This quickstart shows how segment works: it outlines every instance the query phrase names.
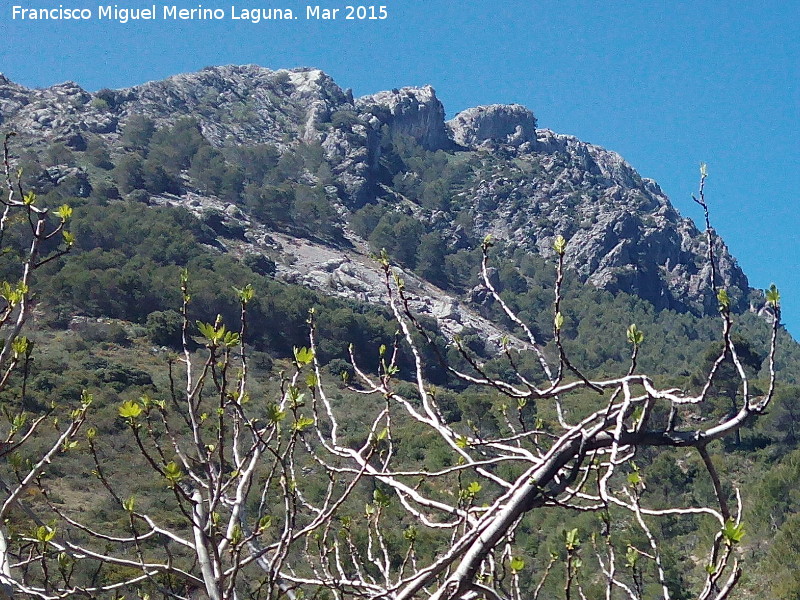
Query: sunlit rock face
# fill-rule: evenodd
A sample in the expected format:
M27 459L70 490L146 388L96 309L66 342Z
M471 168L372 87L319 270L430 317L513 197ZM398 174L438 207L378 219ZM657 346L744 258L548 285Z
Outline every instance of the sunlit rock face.
M132 116L145 115L160 128L188 117L196 121L204 137L216 148L226 150L269 143L280 153L308 145L320 148L332 182L324 190L352 241L351 249L337 248L330 259L340 261L333 270L311 269L324 275L304 277L306 284L356 299L381 297L380 279L368 275L369 261L354 258L368 255L367 245L348 229L353 212L368 204L381 203L412 216L456 248L470 248L487 233L501 239L509 251L521 250L548 256L556 235L567 237L566 264L581 280L606 290L631 292L662 308L699 313L715 313L717 301L708 290L707 236L677 212L655 182L642 177L617 153L538 127L533 111L517 104L480 106L464 110L446 122L444 107L431 86L399 88L356 98L321 70L310 68L273 70L253 65L212 67L124 89L87 92L71 81L44 89L27 89L0 75L0 126L18 133L13 150L40 152L57 143L79 154L93 141L102 140L116 157L124 153L121 137ZM444 152L450 161L479 165L448 193L448 201L460 211L431 209L399 192L392 177L383 172L386 145L398 137L409 139L427 152ZM153 203L180 203L197 214L212 210L224 213L228 230L245 231L251 252L272 235L252 219L194 188L173 197L155 197ZM718 284L727 288L734 310L748 310L748 280L721 240L715 238ZM92 182L84 165L51 165L37 180L44 190L69 184L74 195L88 195ZM424 309L445 321L466 314L444 297ZM310 186L319 181L319 173L307 172L302 177ZM283 268L285 276L304 279L298 269Z

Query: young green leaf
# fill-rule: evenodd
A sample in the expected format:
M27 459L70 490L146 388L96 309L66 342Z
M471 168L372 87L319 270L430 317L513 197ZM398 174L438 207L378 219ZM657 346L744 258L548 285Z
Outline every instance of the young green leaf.
M27 421L27 414L23 412L18 414L13 417L11 425L11 434L15 433L21 430Z
M221 343L224 347L231 348L235 348L240 344L241 340L240 334L236 332L228 331L224 331L224 325L222 328L224 333L221 338Z
M517 573L523 569L525 565L525 561L520 557L512 557L510 561L509 565L513 573Z
M774 282L765 292L766 300L767 304L773 307L777 307L780 302L780 294Z
M143 410L140 404L134 400L130 400L123 403L118 409L119 416L123 418L127 418L132 420L138 418L141 414Z
M644 339L644 334L635 324L631 324L627 330L627 338L628 342L636 346L640 345Z
M26 337L21 336L14 339L12 343L12 350L16 359L23 355L27 354L29 348L32 344Z
M294 394L290 394L291 405L293 409L301 408L304 404L303 399L304 401L305 393L296 393ZM296 388L289 388L292 389L298 389Z
M720 288L717 293L717 298L719 306L719 310L722 312L727 312L730 308L730 298L725 288Z
M196 325L200 333L208 342L211 346L216 346L221 339L225 331L224 325L218 328L211 324L197 321Z
M626 566L629 568L635 568L639 557L639 553L633 547L629 545L626 551Z
M241 541L243 537L243 532L241 526L237 523L233 528L231 534L231 544L234 546L238 545Z
M739 543L742 539L745 533L743 524L741 522L737 525L733 518L729 518L726 522L722 530L723 536L727 544L732 545Z
M302 366L311 363L314 357L314 352L306 347L299 348L295 347L293 350L295 360L298 365Z
M19 283L16 287L12 288L8 282L3 282L0 288L0 296L7 299L8 303L13 306L19 304L29 292L29 288L23 283Z
M183 478L183 474L179 466L173 461L172 461L164 466L164 476L168 481L171 487L172 487Z
M70 441L66 440L62 443L61 450L62 452L66 452L77 448L79 444L80 443L76 440Z
M575 528L565 532L565 545L568 550L573 550L577 549L580 545L579 533L577 528Z
M554 241L553 248L560 257L564 255L567 243L565 239L562 235L558 235Z
M255 294L254 288L251 284L247 284L247 285L240 289L235 287L233 289L236 293L239 299L242 304L246 304L254 298Z
M414 526L410 525L404 530L403 536L406 540L413 543L416 539L417 535L417 530Z
M66 222L72 216L73 210L69 205L63 203L56 211L56 215L63 221L61 222Z
M383 507L388 507L390 502L390 497L383 491L379 488L376 488L373 493L373 499L376 506Z
M37 541L43 544L47 544L55 537L56 531L55 527L51 527L46 525L43 525L38 527L35 531L35 537Z
M317 377L315 373L309 373L306 377L305 381L307 386L312 389L316 387L318 382L318 381Z
M301 416L297 419L293 425L293 429L299 432L314 424L314 418Z

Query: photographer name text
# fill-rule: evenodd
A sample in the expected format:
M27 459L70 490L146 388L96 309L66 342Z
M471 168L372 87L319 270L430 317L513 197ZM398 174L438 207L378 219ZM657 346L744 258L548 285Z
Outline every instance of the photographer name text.
M201 5L191 8L185 8L174 5L155 5L145 8L133 8L115 5L101 5L94 8L73 8L60 5L56 8L28 8L17 5L11 6L11 19L17 21L41 22L46 21L108 21L122 24L145 21L216 21L225 20L255 24L267 22L300 20L315 21L382 21L389 17L387 5L347 5L335 6L307 5L301 10L285 8L231 6L227 9L217 8L206 8Z

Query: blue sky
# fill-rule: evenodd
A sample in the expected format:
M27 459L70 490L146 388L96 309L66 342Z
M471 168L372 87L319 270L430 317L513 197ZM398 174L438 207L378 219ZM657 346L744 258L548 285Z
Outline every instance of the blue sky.
M312 66L321 68L358 95L406 85L433 84L449 115L476 104L519 102L534 110L542 126L618 151L645 176L657 179L681 213L699 221L700 212L691 202L701 160L709 164L708 192L713 221L756 288L775 282L783 292L785 319L794 335L800 334L800 249L794 244L798 223L796 192L800 183L800 1L747 3L719 2L582 1L578 0L484 2L384 0L389 17L382 21L305 21L305 3L287 0L270 3L207 0L203 2L166 1L183 8L250 7L290 8L302 15L299 20L256 24L232 20L172 23L56 22L23 23L11 20L11 5L97 9L100 0L5 0L0 10L0 70L13 80L29 86L45 86L71 79L88 89L121 87L218 64L254 63L273 68ZM154 0L117 1L119 7L151 6ZM343 8L347 1L319 5Z

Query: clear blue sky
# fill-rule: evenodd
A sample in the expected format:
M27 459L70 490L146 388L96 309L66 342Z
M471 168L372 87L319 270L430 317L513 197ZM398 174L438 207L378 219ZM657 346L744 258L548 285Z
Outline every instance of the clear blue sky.
M11 6L97 8L100 0L4 0L0 9L0 70L13 80L29 86L45 86L71 79L88 89L127 86L212 65L251 62L272 68L311 66L321 68L358 95L406 85L433 84L450 115L475 104L519 102L533 109L541 125L618 151L644 175L658 180L680 212L699 221L700 213L690 200L701 160L709 164L708 196L712 204L713 221L756 288L775 282L783 292L785 320L795 335L800 334L800 249L794 244L798 223L796 192L800 183L800 2L688 2L536 0L502 2L385 0L389 18L383 21L305 21L305 5L293 0L265 2L167 0L181 8L250 7L293 8L301 19L255 24L232 20L173 23L54 22L30 24L11 20ZM155 0L116 1L119 6L150 6ZM347 1L319 6L343 7Z

